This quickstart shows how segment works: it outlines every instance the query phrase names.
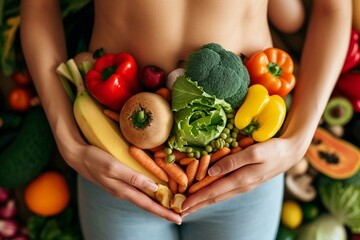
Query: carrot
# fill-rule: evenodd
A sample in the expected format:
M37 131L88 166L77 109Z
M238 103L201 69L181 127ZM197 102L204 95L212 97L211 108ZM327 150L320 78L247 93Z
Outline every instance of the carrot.
M163 144L161 145L153 148L147 149L150 151L154 153L156 152L164 149L164 145Z
M213 176L207 175L205 178L200 181L197 182L192 185L191 186L188 191L189 195L190 194L194 193L209 185L218 179L224 176L222 175Z
M193 157L192 157L187 157L182 159L178 162L182 165L188 165L193 161L197 159Z
M172 97L172 93L171 92L168 88L164 87L163 87L159 88L159 89L155 91L155 93L163 97L163 99L164 97L166 101L171 102Z
M239 147L232 148L230 152L230 154L232 154L240 152L242 149L242 148L238 146Z
M106 116L113 120L117 122L119 122L119 115L120 117L119 113L116 112L109 109L104 109L103 112Z
M211 159L210 155L206 154L201 157L198 169L196 176L196 180L199 181L203 179L207 174L207 171L210 163L210 159Z
M162 158L155 158L155 163L161 168L180 185L187 185L188 183L188 179L184 171L180 166L175 163L168 163Z
M224 147L211 154L210 164L213 163L229 154L231 150L227 147Z
M154 157L157 158L164 158L164 160L167 156L167 155L164 150L165 149L160 149L162 150L158 150L154 152Z
M169 187L173 194L176 194L178 191L178 184L173 178L169 177L169 179L168 183Z
M135 146L130 146L129 148L129 152L131 156L149 171L155 175L155 176L164 181L167 182L169 181L167 174L164 170L160 168L150 156L143 150Z
M238 146L244 149L245 148L253 144L254 144L254 139L248 136L247 137L241 138L238 142Z
M189 164L187 166L185 171L188 178L188 184L190 187L195 179L196 173L198 172L199 164L199 160L196 159L194 160Z
M179 161L184 158L188 157L187 153L185 152L181 152L177 150L173 150L173 153L171 153L175 155L175 160L178 161Z
M178 193L184 193L187 189L188 185L178 185Z

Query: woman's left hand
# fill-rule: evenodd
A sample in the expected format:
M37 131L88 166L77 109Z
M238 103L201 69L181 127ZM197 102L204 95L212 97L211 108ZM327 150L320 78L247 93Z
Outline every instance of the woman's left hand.
M209 170L209 175L219 175L228 174L212 184L189 196L184 202L182 206L185 210L182 215L184 216L197 211L202 208L212 204L226 200L238 194L248 192L255 188L264 182L287 170L303 157L307 148L306 143L302 143L301 147L297 142L286 138L274 138L261 143L256 143L237 153L223 158L213 165Z

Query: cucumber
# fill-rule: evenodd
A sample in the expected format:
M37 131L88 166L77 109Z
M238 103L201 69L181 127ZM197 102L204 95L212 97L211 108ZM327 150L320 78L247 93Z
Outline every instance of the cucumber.
M11 131L7 131L3 133L1 133L0 138L0 152L4 149L14 140L17 135L18 131L17 130L13 130Z
M14 112L6 111L4 112L0 112L0 133L3 133L7 131L8 130L10 130L19 128L22 123L23 117L19 114Z
M41 107L32 107L27 113L17 135L10 145L0 154L0 186L7 188L15 188L24 186L39 174L45 167L53 156L54 151L56 148L55 142L51 130L44 112Z

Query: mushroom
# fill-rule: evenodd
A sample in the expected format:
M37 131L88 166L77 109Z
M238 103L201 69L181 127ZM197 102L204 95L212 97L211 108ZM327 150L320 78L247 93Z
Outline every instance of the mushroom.
M307 159L304 156L301 160L288 170L287 170L286 174L288 175L292 175L297 176L302 175L306 173L309 167L309 163Z
M313 178L311 175L307 174L297 175L299 176L292 175L290 174L286 176L285 183L286 188L288 192L296 198L302 201L307 202L314 200L316 196L316 191L313 185L312 184Z

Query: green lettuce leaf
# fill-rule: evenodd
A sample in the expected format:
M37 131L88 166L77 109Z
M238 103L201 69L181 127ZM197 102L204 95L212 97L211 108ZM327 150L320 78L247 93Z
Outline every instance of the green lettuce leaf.
M204 147L212 140L220 136L227 123L227 113L233 112L231 105L225 101L217 98L208 94L195 82L184 76L180 76L173 85L172 92L172 109L174 113L174 118L175 122L173 130L175 137L168 143L174 148L183 151L187 146L198 147Z
M344 180L338 180L330 179L324 176L320 176L318 182L318 186L320 198L322 202L325 207L331 214L335 216L338 221L344 224L350 228L353 233L360 233L360 186L358 182L360 174L360 171L353 178Z

